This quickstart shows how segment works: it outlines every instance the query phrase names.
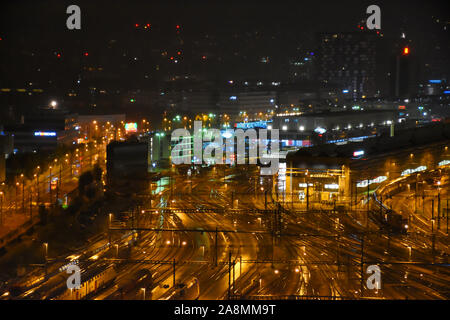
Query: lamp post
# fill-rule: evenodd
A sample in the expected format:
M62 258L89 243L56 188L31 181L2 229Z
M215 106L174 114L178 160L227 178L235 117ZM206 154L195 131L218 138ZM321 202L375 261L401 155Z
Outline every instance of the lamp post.
M32 222L32 187L30 186L29 198L29 202L30 216L30 222Z
M108 218L109 216L108 225L108 242L110 246L111 244L111 229L113 214L111 213L109 213Z
M44 249L44 256L45 260L47 260L48 252L48 243L44 243L43 245Z
M24 192L24 176L25 175L21 174L22 182L22 210L25 215L25 207Z
M40 199L39 182L39 174L40 166L37 166L37 173L35 175L36 179L37 191L37 203L39 206Z
M60 183L59 178L56 185L56 199L55 203L58 199L59 195L59 181ZM56 168L56 165L58 161L59 160L55 158L54 160L55 166ZM61 164L60 166L60 176L61 174Z
M44 249L44 260L45 258L44 264L45 274L45 278L47 278L47 267L48 251L48 243L44 243L43 245Z
M52 200L52 190L51 186L52 178L52 166L49 166L50 173L49 178L49 194L50 196L49 200L51 206Z
M18 213L18 192L19 194L18 189L20 184L18 183L20 182L16 182L16 187L15 191L16 191L15 197L16 195L15 199L16 197L15 201L16 213Z
M438 196L437 213L437 221L438 219L437 225L437 229L440 229L440 216L441 212L440 195L440 189L438 186Z
M4 192L2 191L0 191L0 226L2 225L3 221L3 200Z

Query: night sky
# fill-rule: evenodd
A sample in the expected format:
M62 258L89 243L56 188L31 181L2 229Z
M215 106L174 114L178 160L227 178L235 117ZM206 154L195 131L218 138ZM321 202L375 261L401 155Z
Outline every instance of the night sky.
M166 43L171 43L175 25L180 25L184 43L189 44L206 34L222 39L226 47L229 35L258 31L263 34L274 34L278 39L277 43L262 42L255 46L255 54L278 50L278 55L292 56L294 49L301 45L303 50L314 49L317 32L329 32L356 31L356 26L367 17L366 8L375 1L199 1L47 1L9 1L2 4L0 24L0 56L2 63L0 83L6 85L12 81L25 82L29 80L25 71L20 69L27 61L29 52L39 57L41 65L53 63L55 52L61 52L64 58L78 57L85 51L95 52L104 48L111 39L127 41L127 49L139 52L143 46L148 50L165 48ZM436 17L442 21L450 21L447 1L376 1L381 8L382 31L387 42L399 38L402 31L421 49L435 46L436 38L428 36L436 30ZM66 30L66 7L71 4L78 4L81 8L81 30ZM135 24L151 23L153 31L144 38L131 42ZM96 63L101 64L103 58L99 56ZM156 62L147 60L148 64L153 66Z
M176 23L183 24L186 32L200 32L217 29L224 31L255 27L280 28L293 31L344 31L352 29L356 21L365 17L365 8L371 4L379 4L382 12L382 29L387 33L406 25L413 32L430 26L429 17L436 16L448 20L450 11L446 1L375 1L306 1L157 1L17 1L3 2L1 13L1 31L8 35L51 37L66 33L65 22L66 18L65 9L69 4L78 4L82 10L82 30L77 32L85 36L104 35L123 30L136 21L147 20L162 26Z

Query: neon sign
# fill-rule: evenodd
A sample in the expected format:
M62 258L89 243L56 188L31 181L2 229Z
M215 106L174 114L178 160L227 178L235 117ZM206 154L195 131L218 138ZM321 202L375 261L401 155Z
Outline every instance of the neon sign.
M263 128L267 128L267 122L269 121L254 121L256 122L252 122L236 123L235 126L236 128L240 129L244 129Z
M125 130L127 133L130 132L137 132L137 123L126 123L125 126Z
M357 150L359 151L354 151L353 153L353 157L357 157L362 156L364 155L364 151L362 150Z
M34 136L42 136L47 137L51 136L52 137L56 136L56 132L52 132L40 131L36 131L35 133L34 131Z

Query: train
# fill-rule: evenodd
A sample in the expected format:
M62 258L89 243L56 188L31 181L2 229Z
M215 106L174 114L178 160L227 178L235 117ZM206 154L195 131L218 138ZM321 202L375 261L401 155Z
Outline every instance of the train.
M92 270L82 272L81 277L80 289L69 289L67 286L67 280L69 275L64 271L53 277L42 286L36 289L30 289L23 294L23 298L34 300L75 300L88 299L94 294L114 283L117 276L117 271L114 264L109 264L96 267Z
M70 289L66 287L62 292L56 295L51 298L53 300L76 300L87 299L102 289L107 287L112 284L113 284L117 276L117 271L114 265L112 264L107 266L102 271L94 270L81 275L81 283L79 289Z
M380 226L380 228L392 233L397 234L406 234L408 227L408 219L404 219L402 215L394 211L383 204L377 197L376 192L374 194L374 198L376 205L381 209L377 210L372 210L370 213L370 217L376 224Z
M200 295L200 289L199 282L197 278L193 277L188 281L185 282L187 283L181 283L175 286L175 290L172 291L172 292L167 299L168 300L198 300Z

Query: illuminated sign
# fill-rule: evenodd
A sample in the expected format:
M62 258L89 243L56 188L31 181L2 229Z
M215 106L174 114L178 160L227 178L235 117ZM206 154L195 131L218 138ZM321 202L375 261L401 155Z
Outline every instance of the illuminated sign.
M397 108L400 110L405 110L406 108L406 106L402 105L401 105Z
M137 132L137 123L126 123L125 126L125 130L127 133L132 132Z
M307 188L307 186L313 186L312 182L311 184L310 182L308 185L305 183L299 183L299 187L302 188Z
M267 121L256 121L254 122L235 123L235 127L239 129L243 129L262 128L267 128Z
M339 185L334 183L335 184L326 184L323 186L327 189L339 189Z
M310 140L281 140L281 143L282 147L306 147L311 146L311 144Z
M442 166L450 164L450 160L444 160L440 162L439 161L438 166Z
M299 200L305 200L306 197L304 192L302 191L300 191L299 194Z
M388 179L387 178L386 176L379 176L374 179L370 180L364 180L358 183L357 182L357 187L361 188L366 187L371 184L376 183L380 183Z
M427 169L427 167L425 166L420 166L414 169L409 169L405 170L401 173L401 177L402 176L410 174L417 172L423 171Z
M34 136L52 137L55 137L56 136L56 132L52 132L40 131L36 131L35 133L34 131Z
M326 132L326 129L325 129L321 127L318 127L314 129L314 132L319 133L317 134L322 134Z
M356 157L363 156L365 152L362 150L358 150L353 152L353 157Z
M222 131L221 134L222 137L228 139L232 137L233 137L233 132L231 131Z
M441 80L429 80L429 83L438 84L442 83L441 82Z

